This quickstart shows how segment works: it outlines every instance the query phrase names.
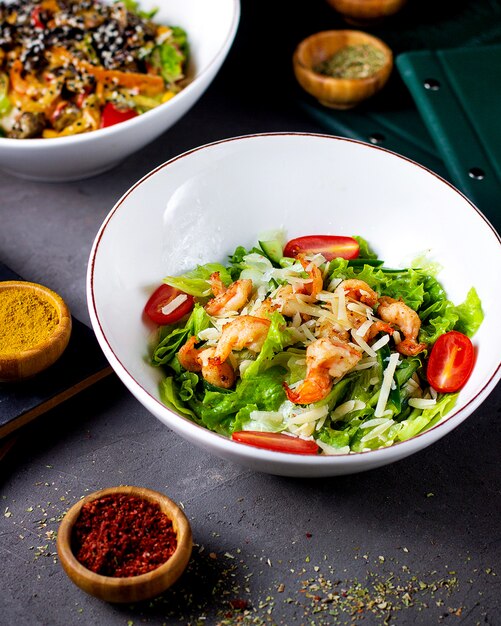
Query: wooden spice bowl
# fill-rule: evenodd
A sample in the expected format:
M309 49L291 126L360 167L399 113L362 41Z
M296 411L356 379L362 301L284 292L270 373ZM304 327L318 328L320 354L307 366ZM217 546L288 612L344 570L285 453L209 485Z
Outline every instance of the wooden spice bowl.
M23 303L36 296L37 301L46 303L55 309L59 320L51 334L39 342L35 342L29 348L18 351L5 351L0 344L0 382L8 382L30 378L50 366L61 356L68 344L70 338L72 326L72 320L70 312L65 302L57 293L42 285L34 283L14 280L0 282L0 290L18 290L21 310Z
M108 488L92 493L73 505L66 514L60 524L57 536L57 549L60 561L68 577L84 591L105 601L116 603L131 603L150 599L162 593L175 583L184 571L190 559L192 550L192 535L190 523L181 508L173 501L162 493L145 488L130 486L122 486ZM163 564L147 573L128 577L115 577L98 574L88 569L77 560L72 549L72 532L84 504L112 494L124 494L138 497L159 505L162 512L170 519L177 538L177 546L171 557Z
M389 79L393 66L393 54L390 48L380 39L361 31L353 30L333 30L320 32L312 35L300 42L293 55L293 67L296 78L303 89L318 100L322 105L336 109L350 109L380 91ZM319 64L328 59L342 48L357 45L370 45L383 52L386 60L381 68L366 78L337 78L324 75L314 70Z
M377 22L397 13L406 4L407 0L326 0L337 12L341 14L346 21L351 24L362 25L366 25Z

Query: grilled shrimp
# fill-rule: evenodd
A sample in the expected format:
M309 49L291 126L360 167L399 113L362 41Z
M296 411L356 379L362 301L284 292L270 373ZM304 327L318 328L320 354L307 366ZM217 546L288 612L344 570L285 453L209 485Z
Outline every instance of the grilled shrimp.
M346 295L354 300L359 301L369 306L374 307L378 300L378 294L364 281L356 279L347 279L340 283L337 289L343 288Z
M304 287L299 292L311 296L312 301L316 299L317 294L323 289L323 278L320 269L312 262L307 260L303 255L299 255L298 259L309 276L311 282L304 284Z
M222 330L221 335L216 347L212 360L217 360L222 363L228 358L233 350L240 350L246 347L253 352L259 352L266 338L271 322L267 319L257 317L248 315L241 315L225 325Z
M218 272L214 272L209 279L214 296L205 306L206 311L212 316L223 315L229 312L238 311L243 308L248 301L251 294L253 285L251 279L241 279L234 282L227 288L221 280Z
M197 342L197 336L192 336L188 340L181 348L178 352L177 356L180 363L186 370L194 372L201 372L204 379L211 384L218 387L227 388L232 387L235 381L235 373L229 362L214 362L213 355L214 357L215 347L202 348L198 349L194 346Z
M180 349L177 354L177 357L182 367L187 370L193 372L197 372L201 371L201 363L199 360L201 349L196 349L195 346L198 340L196 336L191 336Z
M294 316L298 311L298 299L295 294L301 294L301 301L314 302L318 294L323 288L323 278L320 269L313 263L309 261L303 256L299 255L298 259L309 276L310 280L299 287L294 287L291 285L285 285L278 289L273 299L275 304L283 315L290 317ZM303 313L302 317L305 317Z
M279 308L278 307L277 304L273 303L270 298L266 298L257 306L253 310L249 312L249 315L254 316L252 317L266 318Z
M426 344L417 342L417 338L421 325L421 321L417 313L403 302L386 296L379 297L379 304L377 312L383 321L397 326L402 332L405 338L396 347L397 351L407 356L412 356L417 354L426 348Z
M345 341L346 342L350 340L350 335L348 331L339 325L335 324L331 321L327 319L324 319L318 323L316 327L316 336L319 337L333 338L337 340Z
M391 335L395 330L387 323L377 319L373 319L372 323L365 332L361 338L367 342L372 340L379 332L385 332ZM367 316L355 311L348 310L347 313L348 320L354 330L358 330L368 320Z
M210 347L201 351L199 358L201 362L202 366L201 372L204 379L211 384L217 387L221 387L227 389L232 387L235 381L236 375L231 364L227 361L222 362L218 359L214 357L216 348Z
M298 404L308 404L320 401L326 397L332 388L333 379L341 377L353 368L360 359L362 355L361 351L338 339L323 337L311 343L306 350L306 376L304 380L296 389L291 390L285 382L284 387L289 401Z
M273 302L279 311L285 316L292 317L298 312L298 301L296 298L292 285L284 285L278 289L273 298Z

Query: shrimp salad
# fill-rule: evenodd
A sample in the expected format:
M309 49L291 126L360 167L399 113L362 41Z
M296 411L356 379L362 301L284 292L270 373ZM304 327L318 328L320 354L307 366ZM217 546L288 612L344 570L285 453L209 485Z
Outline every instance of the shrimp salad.
M181 27L160 25L153 20L156 11L144 12L135 0L126 0L106 3L100 0L17 0L12 2L0 2L0 134L12 138L52 138L84 133L125 121L156 107L172 98L183 86L188 53L187 35Z
M459 390L473 368L473 349L467 367L458 383L448 380L450 371L456 372L455 352L440 347L440 358L433 361L449 364L430 374L433 349L440 337L468 342L483 320L481 303L473 286L462 305L452 304L436 277L439 268L422 260L416 266L403 269L387 268L362 237L304 237L284 246L283 233L272 233L250 250L238 247L225 265L214 263L199 266L183 275L163 278L168 298L157 306L157 314L165 316L166 324L160 326L151 350L151 363L166 372L161 384L161 398L166 405L211 430L250 445L287 452L332 455L369 451L404 441L435 425L454 406ZM348 241L348 249L339 244L338 239Z

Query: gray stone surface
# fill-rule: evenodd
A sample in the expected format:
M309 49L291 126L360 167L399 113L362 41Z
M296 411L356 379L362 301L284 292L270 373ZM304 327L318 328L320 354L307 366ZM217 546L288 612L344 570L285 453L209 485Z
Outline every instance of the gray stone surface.
M0 465L2 475L0 529L0 623L19 626L178 624L465 624L501 624L501 602L501 474L499 455L501 440L501 387L496 389L482 407L450 435L419 454L379 470L348 477L311 480L286 479L255 473L206 454L169 431L133 398L114 375L52 411L22 434L10 455ZM0 259L28 280L45 283L64 296L76 317L88 323L85 289L86 264L93 240L104 217L123 192L146 172L174 155L211 140L258 131L323 131L295 107L289 81L289 61L294 41L322 27L337 26L330 13L314 2L323 21L301 23L299 10L288 37L274 39L274 29L282 23L276 14L270 24L264 2L247 4L237 41L223 70L200 102L169 132L111 172L86 181L53 185L22 181L0 173ZM183 504L192 525L196 544L189 570L172 590L153 602L130 606L112 606L85 594L69 581L57 560L54 537L61 515L85 493L117 484L137 484L162 491ZM236 608L234 600L245 600L248 611ZM279 66L283 74L270 73Z

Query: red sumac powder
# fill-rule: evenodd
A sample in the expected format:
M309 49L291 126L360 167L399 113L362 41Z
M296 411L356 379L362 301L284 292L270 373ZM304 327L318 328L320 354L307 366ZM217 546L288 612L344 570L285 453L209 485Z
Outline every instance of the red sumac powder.
M165 563L174 552L177 545L177 538L170 518L162 512L158 504L136 496L118 493L104 496L83 505L79 516L73 527L72 536L72 550L78 561L91 571L102 575L116 577L130 577L146 573Z

